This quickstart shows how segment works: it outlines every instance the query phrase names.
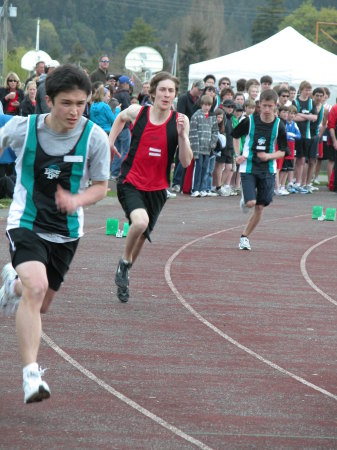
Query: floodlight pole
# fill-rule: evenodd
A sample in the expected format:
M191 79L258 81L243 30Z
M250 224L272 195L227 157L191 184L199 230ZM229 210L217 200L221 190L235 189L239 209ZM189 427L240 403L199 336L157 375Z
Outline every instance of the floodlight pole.
M1 17L2 24L1 31L1 66L2 84L5 79L7 70L6 64L7 54L7 48L8 26L8 0L4 0Z
M0 37L1 41L0 62L0 75L2 79L2 85L4 81L7 74L7 51L8 29L8 17L16 17L17 12L17 8L12 6L12 4L8 7L8 0L4 0L3 6L1 9L1 18L0 16L1 30Z

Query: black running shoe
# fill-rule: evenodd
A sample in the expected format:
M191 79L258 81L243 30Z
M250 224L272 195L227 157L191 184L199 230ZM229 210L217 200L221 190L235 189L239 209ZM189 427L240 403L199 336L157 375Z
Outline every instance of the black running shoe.
M133 263L127 262L123 262L125 261L121 258L118 265L115 276L115 282L118 287L123 288L123 289L128 288L129 284L129 269L131 268L132 264Z
M129 298L129 289L128 287L124 288L118 287L117 290L117 296L120 301L124 303L128 302Z

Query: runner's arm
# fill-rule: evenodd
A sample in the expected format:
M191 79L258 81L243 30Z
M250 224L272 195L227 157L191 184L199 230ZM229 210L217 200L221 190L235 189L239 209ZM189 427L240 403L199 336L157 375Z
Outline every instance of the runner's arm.
M111 161L115 155L119 157L122 157L115 146L115 141L127 122L131 122L134 123L138 115L140 110L142 107L139 105L131 105L126 109L120 112L117 116L114 122L109 135L109 141L111 152Z
M57 207L61 212L70 214L76 211L77 207L83 207L88 206L97 202L105 197L107 192L108 183L107 179L103 181L92 181L92 185L84 191L80 193L76 194L72 194L68 191L63 189L59 184L57 187L57 191L55 195L55 199Z
M188 118L184 114L178 113L177 116L177 125L178 139L179 155L179 159L183 167L185 168L189 166L193 158L193 153L190 145L189 136L189 122Z

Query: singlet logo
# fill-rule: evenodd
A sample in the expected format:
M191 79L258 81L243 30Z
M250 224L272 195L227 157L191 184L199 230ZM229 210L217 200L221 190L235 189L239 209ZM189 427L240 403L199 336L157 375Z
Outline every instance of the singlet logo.
M258 145L256 147L257 150L265 150L266 148L266 138L264 137L260 137L257 142Z
M158 149L150 147L149 150L149 156L151 156L160 157L161 155L161 149Z
M46 168L44 173L46 176L46 178L51 180L54 179L58 179L61 172L60 167L56 165L52 165Z

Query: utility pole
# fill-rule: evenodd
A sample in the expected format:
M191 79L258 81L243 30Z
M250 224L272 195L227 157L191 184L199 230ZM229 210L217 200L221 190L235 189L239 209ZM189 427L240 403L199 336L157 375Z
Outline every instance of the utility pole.
M8 0L4 0L3 7L0 8L1 14L0 19L1 29L0 36L1 42L0 49L1 47L0 56L0 68L1 84L3 85L5 79L7 74L7 51L8 29L8 21L9 17L17 17L17 8L12 6L12 4L8 7Z
M1 66L2 86L6 75L6 66L7 46L8 24L8 0L4 0L3 6L1 10Z

